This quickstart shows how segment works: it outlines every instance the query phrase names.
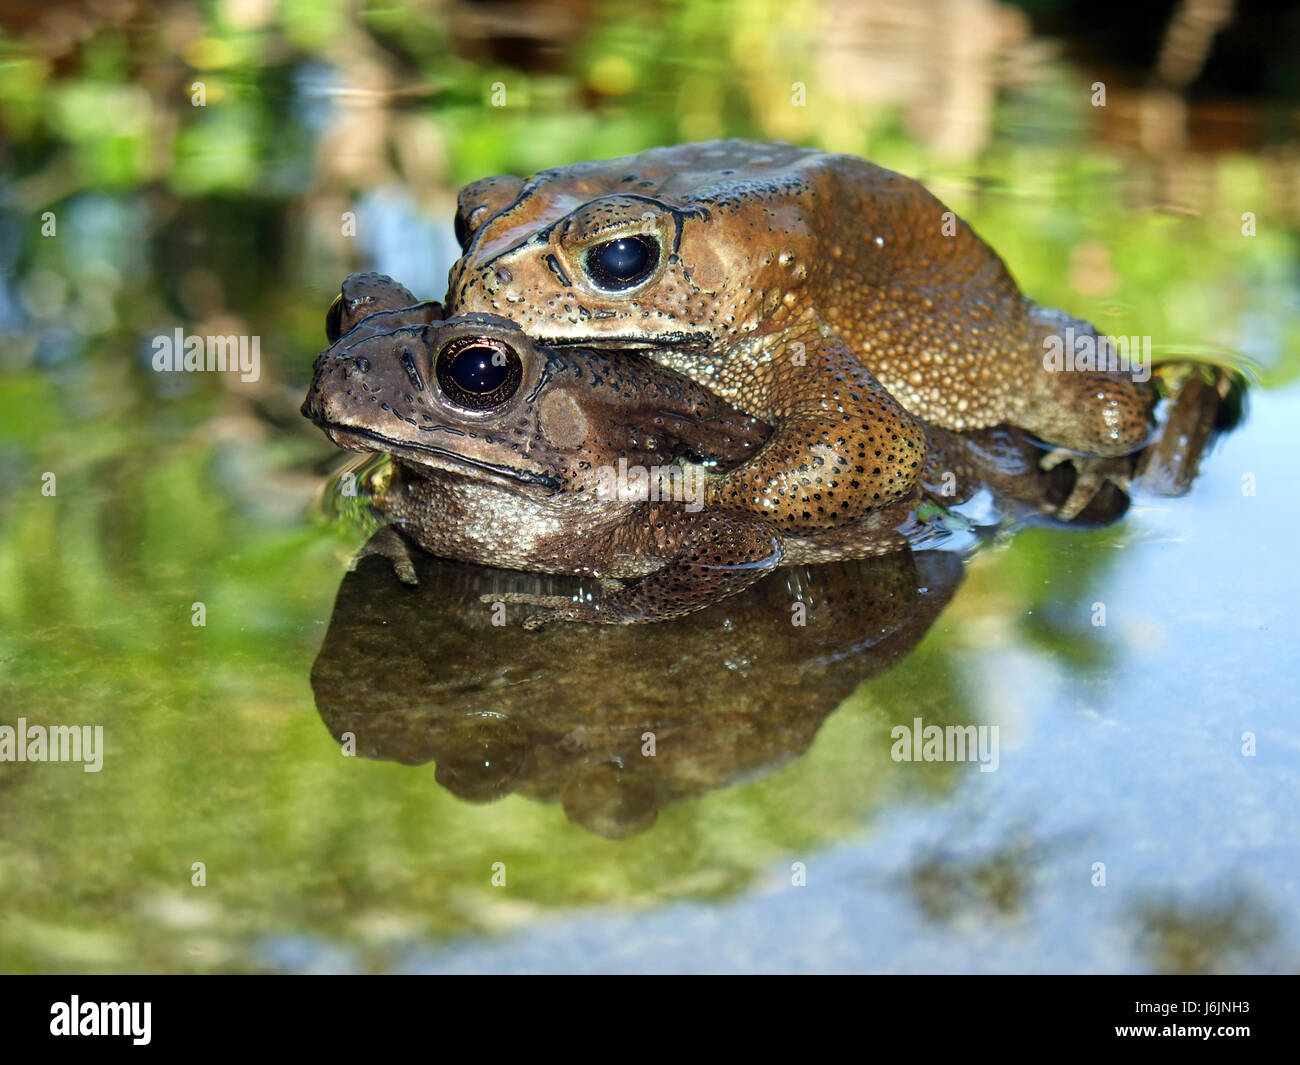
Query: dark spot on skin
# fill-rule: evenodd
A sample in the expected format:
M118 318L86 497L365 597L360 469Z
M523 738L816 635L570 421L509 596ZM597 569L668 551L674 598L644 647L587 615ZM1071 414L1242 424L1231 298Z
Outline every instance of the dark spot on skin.
M413 355L409 348L403 348L400 358L402 364L415 387L420 392L425 391L426 387L418 368L415 363Z
M544 261L548 268L556 277L564 287L568 288L572 287L572 283L554 255L549 254L545 256Z

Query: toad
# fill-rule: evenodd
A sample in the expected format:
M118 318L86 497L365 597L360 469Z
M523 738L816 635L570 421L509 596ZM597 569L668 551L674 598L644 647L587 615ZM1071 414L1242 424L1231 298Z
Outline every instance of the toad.
M634 156L543 171L529 178L491 177L465 187L459 196L456 230L464 252L451 271L447 305L452 313L490 313L507 317L543 345L638 352L698 382L774 427L773 435L749 462L707 474L709 505L757 515L789 533L859 521L867 512L909 498L925 466L925 425L963 432L1010 424L1058 448L1054 461L1077 453L1080 489L1063 514L1078 513L1100 481L1128 464L1106 461L1131 454L1146 442L1156 393L1149 383L1112 370L1055 371L1044 362L1045 350L1064 336L1092 331L1086 323L1038 307L1023 296L998 254L919 183L855 157L777 144L724 141L654 149Z
M552 620L622 623L681 617L746 587L780 564L868 557L901 549L924 528L914 513L921 489L852 523L813 535L796 535L754 513L709 504L691 482L692 469L722 470L744 464L769 441L773 429L688 379L636 353L610 359L605 353L575 346L553 349L538 344L507 319L474 313L443 320L438 303L417 301L407 289L383 276L371 274L349 277L326 320L331 346L320 355L302 411L342 448L393 455L396 471L380 489L380 510L431 554L512 569L586 576L604 581L602 597L579 602L526 600L546 610L529 618L530 628ZM979 454L944 434L932 434L928 452L948 463L925 474L930 481L972 482L967 470ZM414 572L398 558L398 574ZM959 490L940 490L952 503Z

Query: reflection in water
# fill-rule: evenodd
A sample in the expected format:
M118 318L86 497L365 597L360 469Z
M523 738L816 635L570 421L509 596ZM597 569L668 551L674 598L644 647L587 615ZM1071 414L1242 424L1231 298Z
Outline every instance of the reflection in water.
M1155 971L1162 973L1193 974L1242 972L1246 958L1258 954L1277 942L1278 934L1276 924L1260 899L1247 893L1216 894L1195 902L1171 898L1147 903L1138 910L1140 946Z
M357 754L415 765L435 760L437 783L468 801L490 801L511 793L562 804L570 820L604 836L625 837L647 830L663 805L750 777L805 752L822 722L863 680L888 668L913 649L951 597L962 576L961 558L942 551L789 569L740 595L673 623L638 626L555 625L530 635L492 622L501 612L477 600L480 593L569 593L578 581L495 570L417 556L418 588L401 585L384 559L367 558L344 580L312 678L319 713L337 740L352 732Z
M416 588L399 582L383 550L363 559L344 580L311 678L318 710L333 736L358 755L418 766L434 760L438 784L467 801L488 802L512 793L562 805L569 820L605 837L623 838L647 831L667 804L749 778L804 753L824 719L862 682L898 662L916 646L962 582L963 560L955 551L904 552L865 560L785 568L747 591L675 622L629 626L558 624L523 635L493 596L575 594L582 586L578 578L521 573L449 562L415 551ZM1159 435L1132 461L1146 488L1178 495L1190 487L1200 457L1217 432L1237 425L1243 406L1241 378L1217 367L1161 367L1162 388L1168 394ZM972 892L998 913L1017 911L1023 895L1023 848L1005 851L961 871L938 855L919 864L912 876L916 897L929 917L946 921ZM1015 513L1017 525L1034 520L1031 490L1047 508L1070 488L1031 465L1009 476L1007 462L989 462L985 471L997 471L994 513ZM1129 501L1119 493L1081 514L1074 527L1100 525L1123 516Z
M1004 920L1019 917L1025 910L1036 867L1042 857L1041 848L1027 837L1006 842L990 852L973 857L961 856L937 848L922 856L910 870L908 880L911 896L927 919L939 923L952 924L968 916L981 920L996 917Z

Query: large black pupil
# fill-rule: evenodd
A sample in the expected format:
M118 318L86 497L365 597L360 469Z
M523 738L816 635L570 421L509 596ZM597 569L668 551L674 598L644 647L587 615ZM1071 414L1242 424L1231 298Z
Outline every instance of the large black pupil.
M498 355L497 349L481 346L472 346L464 349L455 356L449 368L452 379L465 392L477 395L485 395L498 389L509 375L505 359L501 358L494 362L494 356Z
M588 253L588 266L596 281L608 287L627 287L645 278L653 268L656 261L655 246L647 237L633 236L617 239L597 246Z

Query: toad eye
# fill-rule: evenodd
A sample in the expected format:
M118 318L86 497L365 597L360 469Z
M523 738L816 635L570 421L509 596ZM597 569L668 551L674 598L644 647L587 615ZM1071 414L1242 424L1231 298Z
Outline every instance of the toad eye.
M458 211L454 218L454 229L455 237L462 250L466 250L471 234L468 223L463 214Z
M342 334L342 324L344 305L343 298L341 294L334 299L327 312L325 330L328 341L332 346Z
M586 253L583 260L584 268L591 279L601 288L615 291L630 288L644 280L654 271L659 259L659 244L654 238L642 234L617 239L592 246Z
M450 402L465 409L479 411L492 409L505 403L517 392L522 380L522 363L516 352L508 345L492 337L470 336L454 339L443 348L437 357L435 371L437 382Z
M463 251L467 250L469 245L483 220L482 216L486 208L484 204L480 203L468 208L459 205L453 220L453 225L455 238Z

